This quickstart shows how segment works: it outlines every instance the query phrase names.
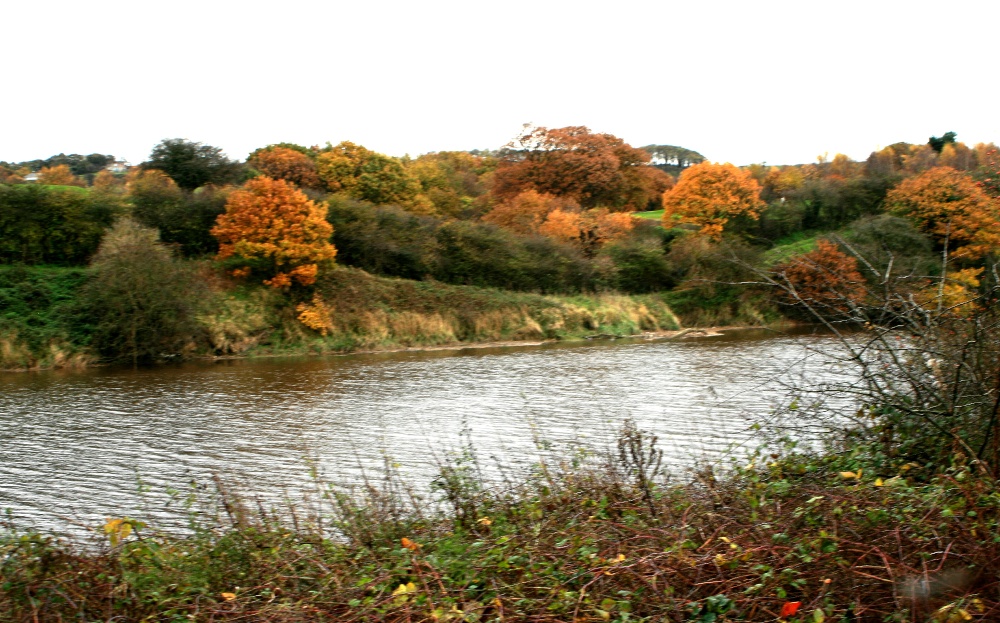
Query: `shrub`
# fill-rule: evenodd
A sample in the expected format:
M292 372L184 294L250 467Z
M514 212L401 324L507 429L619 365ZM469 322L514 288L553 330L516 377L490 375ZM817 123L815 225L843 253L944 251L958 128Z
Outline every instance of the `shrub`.
M130 219L120 219L106 235L92 263L94 274L82 293L83 303L94 326L93 347L107 359L115 361L130 361L135 364L183 354L187 345L193 341L196 330L194 319L199 303L203 300L203 288L190 267L179 262L168 249L160 243L155 230L145 227Z

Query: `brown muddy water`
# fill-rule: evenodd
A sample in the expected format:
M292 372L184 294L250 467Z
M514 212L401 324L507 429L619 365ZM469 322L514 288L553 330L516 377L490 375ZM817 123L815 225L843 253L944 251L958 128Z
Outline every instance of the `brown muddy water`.
M347 486L375 476L388 460L414 487L426 487L436 474L436 466L470 440L484 472L490 475L522 473L544 455L568 456L578 446L607 451L626 417L656 434L671 467L679 470L698 461L721 461L751 444L750 428L790 401L787 383L818 382L842 374L837 365L817 352L836 348L831 336L740 332L719 337L680 341L624 341L292 359L266 359L189 364L148 369L101 369L0 375L0 511L9 512L17 526L73 533L102 523L106 517L135 516L161 525L182 523L185 510L171 490L189 491L193 483L210 484L213 474L263 498L268 504L301 499L304 491L315 489L307 467L312 461L328 481Z

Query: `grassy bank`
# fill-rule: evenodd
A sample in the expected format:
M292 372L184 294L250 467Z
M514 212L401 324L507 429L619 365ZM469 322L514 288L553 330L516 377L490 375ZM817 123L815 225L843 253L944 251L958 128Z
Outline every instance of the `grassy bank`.
M570 296L546 296L484 288L373 276L361 270L341 267L322 276L312 292L288 295L268 288L234 283L206 265L201 267L203 279L209 285L190 336L185 336L185 356L256 356L276 354L318 354L515 340L578 339L597 335L620 336L680 328L677 320L662 296L601 294ZM75 268L0 266L0 294L4 316L0 317L0 369L22 369L87 365L100 360L91 345L93 331L81 289L88 277L88 270Z
M372 487L364 497L349 497L330 487L320 512L277 515L250 511L238 499L223 496L219 509L225 528L205 519L190 537L164 536L137 522L113 520L104 527L104 548L89 551L39 535L10 533L0 540L0 621L620 621L784 621L804 623L876 621L995 621L1000 614L1000 540L997 536L1000 501L995 482L959 462L944 470L905 463L870 472L851 451L825 456L788 455L720 474L705 469L683 485L656 472L654 440L634 429L624 429L619 454L579 466L580 453L560 465L540 465L521 484L489 489L474 477L476 466L460 461L444 468L435 483L438 506Z

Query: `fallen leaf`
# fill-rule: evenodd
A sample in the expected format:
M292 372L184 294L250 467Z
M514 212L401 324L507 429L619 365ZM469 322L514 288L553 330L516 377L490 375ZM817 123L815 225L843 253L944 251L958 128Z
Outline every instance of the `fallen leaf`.
M801 602L795 601L797 602L787 602L783 605L779 616L782 618L794 616L798 610L801 606Z

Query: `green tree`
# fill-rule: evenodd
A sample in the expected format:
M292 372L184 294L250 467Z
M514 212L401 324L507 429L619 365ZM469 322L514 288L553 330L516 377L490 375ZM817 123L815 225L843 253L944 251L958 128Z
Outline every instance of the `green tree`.
M182 139L163 139L152 151L149 160L141 165L144 170L155 169L161 170L174 180L181 189L192 190L207 184L221 185L238 182L243 172L243 166L238 162L228 159L220 148Z
M195 317L205 289L190 267L177 260L169 249L160 243L155 229L144 227L132 219L124 218L117 221L104 238L92 262L93 278L84 288L82 300L94 329L92 346L109 361L130 361L133 365L179 355L193 342L196 329Z
M128 196L133 206L133 216L142 224L160 231L160 239L163 243L178 245L187 257L215 252L219 246L210 232L218 216L225 212L225 203L231 187L204 186L193 191L185 191L163 172L158 170L146 170L132 176L128 184Z
M947 132L940 137L933 136L929 138L928 145L936 152L940 154L947 143L948 144L955 144L957 136L955 132Z
M119 198L100 193L88 193L86 189L70 187L50 187L28 184L0 185L0 262L46 263L55 264L83 264L96 249L105 230L123 209Z

